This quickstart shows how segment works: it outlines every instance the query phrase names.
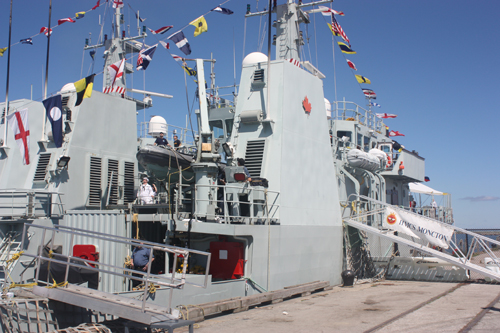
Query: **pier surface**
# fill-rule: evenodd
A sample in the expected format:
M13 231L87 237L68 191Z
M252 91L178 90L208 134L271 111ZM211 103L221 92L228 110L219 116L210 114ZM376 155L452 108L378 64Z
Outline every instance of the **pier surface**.
M308 296L289 299L279 303L256 307L246 311L217 316L198 323L195 328L196 333L269 332L278 333L305 332L500 332L500 285L489 284L443 283L408 281L387 281L359 284L349 288L335 287L331 290L315 293Z

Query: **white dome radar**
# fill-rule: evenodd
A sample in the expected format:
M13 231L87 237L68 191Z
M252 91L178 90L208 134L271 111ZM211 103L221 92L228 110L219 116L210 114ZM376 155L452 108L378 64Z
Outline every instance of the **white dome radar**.
M150 120L148 134L154 137L158 137L162 131L166 136L168 128L166 120L163 117L159 116L153 116Z
M266 62L268 61L268 57L264 54L260 52L252 52L245 57L242 64L244 65L242 66L252 65L257 63Z

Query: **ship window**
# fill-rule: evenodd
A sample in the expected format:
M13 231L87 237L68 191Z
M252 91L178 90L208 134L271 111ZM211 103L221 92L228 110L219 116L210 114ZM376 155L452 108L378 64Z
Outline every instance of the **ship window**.
M346 137L348 137L348 142L352 142L352 132L350 131L337 131L337 137L340 139L345 136ZM343 144L342 140L339 140L339 147L343 147L344 143Z
M364 145L363 145L365 153L366 152L368 152L370 148L369 143L370 145L370 138L365 136L364 137Z
M357 136L357 142L356 140L357 147L358 149L362 149L363 143L363 135L358 133Z
M391 153L391 147L388 145L381 145L380 144L379 149L388 154Z
M231 136L233 124L234 120L232 119L227 119L226 122L226 137L230 138L229 137Z
M216 138L224 138L224 133L222 120L217 120L215 121L210 121L210 128L213 133L215 139Z

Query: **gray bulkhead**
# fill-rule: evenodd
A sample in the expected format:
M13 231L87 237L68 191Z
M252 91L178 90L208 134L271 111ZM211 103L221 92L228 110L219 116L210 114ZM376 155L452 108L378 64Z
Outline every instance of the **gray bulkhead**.
M322 83L320 79L293 65L286 60L271 61L271 70L269 98L269 111L266 111L267 93L266 84L254 82L256 71L264 69L264 82L267 82L267 64L263 62L243 66L238 101L235 113L235 124L232 132L231 141L235 148L235 157L245 157L249 146L253 141L264 140L265 142L260 173L254 172L253 176L266 178L269 182L269 191L279 192L279 226L271 226L270 254L267 253L267 226L254 226L249 228L265 229L254 233L255 240L253 259L254 273L265 272L254 268L267 264L269 254L272 265L271 290L299 283L310 282L312 270L316 279L339 283L342 264L342 227L335 170L327 124L325 120L325 108ZM256 110L262 112L264 117L262 121L242 122L242 116ZM303 105L306 98L311 105L311 114L306 113Z

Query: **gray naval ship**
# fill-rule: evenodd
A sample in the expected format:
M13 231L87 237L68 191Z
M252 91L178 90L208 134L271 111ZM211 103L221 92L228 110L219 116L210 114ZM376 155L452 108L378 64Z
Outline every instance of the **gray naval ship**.
M425 181L425 159L399 145L387 135L383 121L370 110L348 102L325 103L322 79L326 76L299 55L304 41L297 27L310 22L310 17L324 10L309 8L331 2L327 0L305 3L290 0L265 12L249 13L245 16L275 15L276 49L274 60L259 52L249 54L243 61L238 93L233 102L214 97L214 90L206 89L204 66L212 60L196 59L199 101L197 138L190 149L192 160L187 167L176 160L177 152L166 147L163 162L147 148L153 139L140 138L138 147L136 110L150 106L150 102L136 100L123 93L103 93L95 91L78 106L76 86L71 83L61 88L63 132L62 147L56 147L43 103L23 99L10 102L6 115L27 108L31 123L46 123L45 128L30 126L30 164L25 165L11 130L0 148L0 230L3 238L0 262L3 274L2 326L5 331L45 331L119 316L126 325L190 325L193 318L252 306L339 285L352 275L371 278L390 270L396 275L394 262L408 266L407 273L415 263L403 260L424 257L435 266L452 265L447 280L467 279L466 268L498 280L498 273L471 263L471 251L460 251L450 235L463 230L453 227L451 204L414 208L410 185ZM105 67L140 51L142 45L118 35L90 48L104 48ZM443 229L442 233L421 227L412 235L386 225L400 219L406 226L415 224L418 217ZM152 204L142 204L136 197L144 175L158 187ZM130 258L136 248L148 249L149 263L142 272L134 270ZM499 242L471 234L476 246L483 246L498 268L496 258L488 244ZM120 8L115 8L115 31L120 31ZM440 249L427 236L443 235ZM126 74L115 83L126 90ZM109 86L111 78L105 74L103 86ZM435 269L424 277L436 278ZM151 134L160 134L152 123ZM8 130L3 120L0 131ZM132 280L143 284L133 288ZM133 70L126 66L125 74Z

